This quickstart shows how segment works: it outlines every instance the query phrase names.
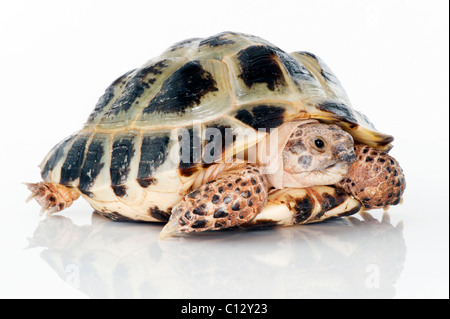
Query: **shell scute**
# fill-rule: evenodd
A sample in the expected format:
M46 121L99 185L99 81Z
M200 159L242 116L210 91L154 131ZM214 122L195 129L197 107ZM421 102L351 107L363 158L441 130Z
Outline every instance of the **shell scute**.
M85 129L88 130L95 128L106 129L108 130L126 127L131 127L136 118L148 104L155 95L160 92L162 83L177 69L183 65L186 61L181 58L172 59L152 60L140 68L126 73L110 85L100 99L85 125Z
M46 157L42 162L40 166L42 179L45 181L51 181L49 180L59 181L60 177L60 171L55 169L59 165L64 161L68 151L73 143L77 137L77 133L68 137L59 143L50 151Z
M156 95L149 103L147 107L143 109L142 113L185 113L186 109L191 108L200 104L202 97L211 92L218 91L217 84L210 72L206 71L197 59L186 63L172 74L163 84L160 91Z
M196 125L186 128L181 129L178 131L179 149L179 171L181 176L185 177L189 177L196 173L200 168L201 159L202 153L201 154L202 141L201 126Z
M86 146L91 136L91 133L83 133L78 135L71 146L68 150L61 168L60 175L59 184L66 186L75 187L78 185L78 181L82 168L84 162Z
M109 117L117 116L121 112L127 112L133 105L133 103L139 103L138 99L145 93L156 80L156 76L161 75L163 70L167 65L164 60L162 60L137 70L124 86L122 93L120 96L103 115L105 119Z
M111 179L111 186L115 194L120 197L124 197L126 195L127 181L131 168L131 164L136 153L137 143L139 142L137 137L138 132L130 132L120 133L115 135L114 138L111 151L110 171Z
M129 75L136 71L132 70L127 72L112 82L110 86L108 86L103 95L99 99L89 117L87 121L86 125L90 125L95 123L99 121L104 112L107 107L110 107L113 102L112 99L117 98L120 93L122 88L129 79Z
M134 125L139 128L147 128L170 127L174 128L192 125L196 121L204 122L211 118L215 118L226 113L233 103L232 97L230 93L229 78L226 65L222 62L217 60L194 60L186 63L175 71L161 84L160 89L147 103L142 109L136 112L136 118Z
M239 76L250 90L254 84L262 83L266 85L267 89L273 91L277 88L279 90L287 84L280 66L276 58L276 54L274 50L267 46L255 45L245 48L238 52L236 57L239 62L240 70L241 72Z
M88 196L93 197L92 187L102 171L108 164L105 160L105 152L109 149L108 144L110 139L109 135L105 134L95 134L92 139L91 143L87 146L87 150L85 158L84 163L80 172L79 182L78 189L84 194Z
M169 134L161 135L149 134L145 134L142 138L140 153L139 169L138 170L137 181L142 187L146 188L151 185L157 183L157 178L153 176L155 172L166 160L169 155L169 148L170 136Z

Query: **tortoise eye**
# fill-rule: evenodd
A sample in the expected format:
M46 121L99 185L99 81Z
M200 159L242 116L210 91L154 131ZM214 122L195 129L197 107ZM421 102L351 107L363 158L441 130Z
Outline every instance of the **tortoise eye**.
M314 140L314 143L317 148L322 149L325 147L325 144L323 140L319 138L318 138Z

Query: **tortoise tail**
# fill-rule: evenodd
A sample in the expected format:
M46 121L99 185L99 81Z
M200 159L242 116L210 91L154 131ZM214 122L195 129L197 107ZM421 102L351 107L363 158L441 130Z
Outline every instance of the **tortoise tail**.
M72 189L62 185L50 183L42 182L37 183L24 183L27 187L32 193L27 199L27 202L34 199L39 203L42 208L40 213L41 215L45 213L48 215L58 212L72 205L73 201L77 199L80 196L79 193Z

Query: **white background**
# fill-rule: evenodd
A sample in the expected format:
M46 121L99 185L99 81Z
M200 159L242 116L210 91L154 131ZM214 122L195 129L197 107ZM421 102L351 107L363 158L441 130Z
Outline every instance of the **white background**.
M449 298L449 292L449 195L449 73L449 31L448 0L413 1L409 0L367 1L242 1L217 1L2 1L0 5L0 105L1 110L0 143L0 298L174 297L189 298L203 297L332 298L363 297L406 298ZM58 218L38 218L39 207L35 202L24 204L28 193L22 183L40 181L38 165L47 152L60 140L79 129L108 85L117 77L160 53L175 42L192 37L205 37L226 30L255 34L272 42L286 51L307 50L320 56L340 78L355 108L364 112L380 130L395 136L393 154L404 168L408 182L403 204L389 210L390 220L381 222L382 210L372 211L373 221L350 225L342 221L327 224L250 232L233 232L179 239L160 243L156 240L161 225L106 223L96 217L91 221L92 209L81 199Z

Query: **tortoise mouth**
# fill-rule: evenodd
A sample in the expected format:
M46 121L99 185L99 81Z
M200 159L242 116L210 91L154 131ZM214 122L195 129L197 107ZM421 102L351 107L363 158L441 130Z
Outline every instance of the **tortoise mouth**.
M340 161L337 161L323 168L323 170L333 169L334 168L340 165L343 166L348 166L348 169L355 161L356 163L357 158L355 153L351 153L353 154L346 154L342 156Z
M338 161L331 164L321 170L313 171L317 174L317 178L319 182L317 185L333 185L338 182L347 175L353 162L342 161Z
M325 167L319 170L315 170L314 172L319 172L317 173L323 172L328 170L332 170L332 171L336 170L340 170L344 168L346 167L344 166L348 166L349 169L350 167L350 165L355 161L337 161L333 163L332 163Z
M321 169L309 171L305 171L300 173L294 174L289 174L285 170L283 180L283 186L286 187L302 188L321 185L333 185L337 183L343 179L347 174L351 166L351 163L343 162L335 162Z
M327 166L324 168L325 170L333 168L337 166L338 165L337 161L336 163L331 164Z

